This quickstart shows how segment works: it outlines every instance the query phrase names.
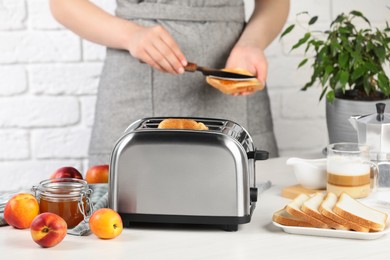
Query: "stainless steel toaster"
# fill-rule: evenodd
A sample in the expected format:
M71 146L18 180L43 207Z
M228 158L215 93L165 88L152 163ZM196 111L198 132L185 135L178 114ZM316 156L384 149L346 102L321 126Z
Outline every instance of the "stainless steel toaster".
M255 149L253 142L248 132L238 124L228 120L208 118L189 118L206 125L209 130L167 129L161 129L157 128L160 122L167 118L145 118L132 123L117 142L112 152L110 166L109 206L120 214L125 227L129 227L132 222L178 223L221 225L225 230L234 231L238 230L238 224L249 223L257 200L257 191L255 179L255 161L268 159L268 152Z

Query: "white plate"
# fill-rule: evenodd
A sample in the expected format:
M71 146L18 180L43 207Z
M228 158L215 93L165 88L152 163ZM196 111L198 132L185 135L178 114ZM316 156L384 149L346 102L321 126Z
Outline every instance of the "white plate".
M390 231L389 225L387 225L384 231L378 232L368 232L370 233L351 231L341 230L327 229L315 228L305 227L291 226L287 226L281 225L275 222L271 222L276 226L283 229L283 231L287 233L304 235L319 236L332 237L341 238L358 239L369 240L376 239L384 235Z

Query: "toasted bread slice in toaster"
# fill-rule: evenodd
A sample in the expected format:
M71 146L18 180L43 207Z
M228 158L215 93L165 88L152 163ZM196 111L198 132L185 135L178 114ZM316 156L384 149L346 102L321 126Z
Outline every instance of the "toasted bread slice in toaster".
M202 123L191 119L174 118L170 118L164 120L159 123L158 128L163 129L184 129L203 130L208 130L208 127Z

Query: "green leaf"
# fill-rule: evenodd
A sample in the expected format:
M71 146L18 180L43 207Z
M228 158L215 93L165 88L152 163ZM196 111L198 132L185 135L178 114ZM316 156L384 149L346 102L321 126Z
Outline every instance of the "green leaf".
M325 72L323 77L322 78L321 83L324 87L329 77L333 70L333 66L331 65L327 65L325 69Z
M359 78L366 72L366 68L363 66L359 66L361 67L358 67L353 71L351 76L351 80L354 81Z
M354 10L349 13L355 16L359 17L366 21L369 25L371 25L370 21L359 11Z
M330 26L331 27L336 24L339 24L343 22L341 21L343 21L347 18L344 13L341 13L341 14L337 16L335 20L333 21L332 22Z
M352 57L354 58L353 63L353 65L356 69L358 65L362 63L362 58L360 52L357 52L355 51L351 53Z
M376 55L379 59L381 62L385 62L384 61L386 57L386 52L384 47L382 46L376 46L375 48L374 46L374 51Z
M366 46L367 52L368 52L374 48L374 46L369 38L368 40L367 38L367 42L368 41ZM367 35L366 37L368 38Z
M339 43L338 44L337 40L333 39L332 41L331 39L331 50L332 56L336 56L336 54L340 51L341 47Z
M281 38L288 34L289 33L294 29L295 25L296 24L291 24L293 25L288 26L283 32L280 37Z
M348 52L352 53L354 51L352 45L352 44L345 35L341 35L340 37L341 41L341 44L345 50L346 49Z
M315 51L318 52L318 50L324 43L323 41L319 40L311 40L310 42L314 47Z
M340 77L341 72L339 69L336 74L336 72L334 73L333 74L330 78L328 83L329 85L332 89L336 89L337 84L338 85Z
M345 69L348 61L349 56L346 52L342 52L342 54L341 52L338 58L339 67L342 69Z
M352 10L353 11L349 12L355 16L363 16L363 15L360 11Z
M349 79L349 72L347 71L341 71L340 76L340 77L339 81L342 87L344 87L348 81Z
M310 25L314 24L318 19L318 16L315 16L311 18L308 23Z
M311 35L311 33L305 33L304 37L299 40L292 48L291 50L293 50L299 47L305 43L306 42L307 42Z
M300 62L298 66L298 68L299 68L306 64L308 60L308 58L306 58Z
M345 35L351 34L351 29L347 27L341 27L338 29L340 33L347 34Z
M335 98L335 94L333 90L330 90L327 94L327 96L326 94L327 100L328 102L333 103L333 102Z
M307 45L305 49L305 53L307 53L307 52L312 45L314 45L313 42L313 40L311 40Z
M329 87L324 87L321 93L319 100L321 101L326 92L328 88Z
M318 66L322 66L324 62L328 57L328 53L329 47L326 45L324 45L319 51L317 55L316 54L317 58Z
M355 44L355 51L360 52L361 52L361 51L363 47L364 38L362 34L358 34L356 37Z
M378 74L378 84L381 90L385 95L389 95L390 93L390 89L389 80L386 75L382 72L381 72L379 73Z
M354 24L347 20L347 21L344 22L345 26L345 27L348 31L348 34L354 34L352 33L356 31L356 28Z
M390 27L388 21L386 21L386 28L384 30L385 32L389 32L390 31Z
M302 91L306 91L307 89L308 88L312 86L316 80L316 79L318 75L318 73L315 69L311 77L311 80L304 85L305 86L301 88Z
M378 65L377 65L373 62L367 61L364 65L368 71L369 71L374 74L376 74L380 69Z
M366 93L368 96L370 92L372 88L372 87L369 81L369 78L365 78L363 81L363 85L365 93Z

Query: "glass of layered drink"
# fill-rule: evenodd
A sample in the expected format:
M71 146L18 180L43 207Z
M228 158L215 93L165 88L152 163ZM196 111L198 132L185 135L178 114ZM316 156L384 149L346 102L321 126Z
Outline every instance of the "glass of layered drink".
M369 146L355 143L337 143L331 144L327 147L327 191L339 195L344 191L354 198L363 198L368 196L376 187L376 183L378 172L377 164L370 162L369 151Z

